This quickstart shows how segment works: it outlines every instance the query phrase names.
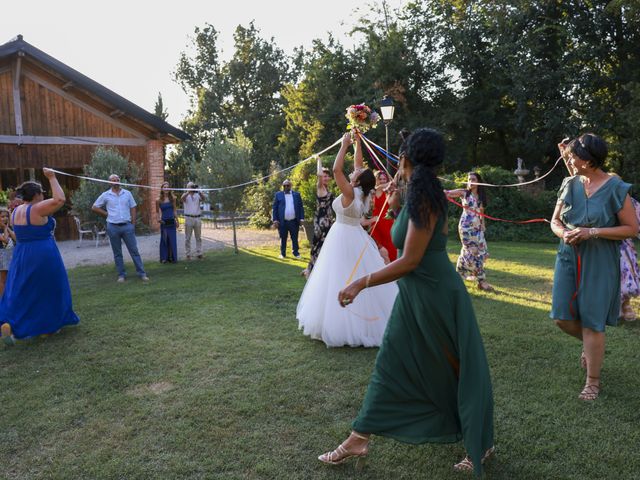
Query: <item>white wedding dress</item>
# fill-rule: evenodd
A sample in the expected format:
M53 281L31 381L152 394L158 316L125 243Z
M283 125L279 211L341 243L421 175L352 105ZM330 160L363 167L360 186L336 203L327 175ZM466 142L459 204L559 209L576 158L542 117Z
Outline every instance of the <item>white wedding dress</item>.
M347 286L347 282L358 260L362 256L352 280L356 279L381 269L385 266L375 243L361 226L360 221L366 209L362 190L357 187L353 189L355 198L347 208L342 207L342 195L336 198L332 205L336 215L336 220L327 235L317 260L300 298L296 313L300 329L311 338L321 340L329 347L352 346L376 347L380 345L398 290L395 282L369 288L362 290L353 303L344 308L338 302L338 292Z

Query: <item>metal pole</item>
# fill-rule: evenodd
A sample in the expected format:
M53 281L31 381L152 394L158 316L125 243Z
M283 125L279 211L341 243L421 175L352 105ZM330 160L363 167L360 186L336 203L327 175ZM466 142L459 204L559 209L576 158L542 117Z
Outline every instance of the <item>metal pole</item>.
M389 123L385 122L385 134L386 140L385 144L386 154L386 168L388 172L389 170L389 159L388 155L389 147L388 128L388 124Z

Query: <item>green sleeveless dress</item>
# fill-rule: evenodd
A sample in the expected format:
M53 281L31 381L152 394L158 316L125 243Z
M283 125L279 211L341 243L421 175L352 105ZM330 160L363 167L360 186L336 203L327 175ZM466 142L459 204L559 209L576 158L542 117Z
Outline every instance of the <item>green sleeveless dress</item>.
M447 236L442 232L446 217L439 217L433 236L418 267L412 272L398 281L399 291L382 341L368 389L358 416L353 425L354 431L385 436L410 444L432 443L451 443L463 440L467 453L473 461L476 475L482 472L481 458L485 451L493 446L493 400L490 373L483 344L470 298L462 280L449 260L446 250ZM408 228L409 215L404 207L393 225L392 238L401 255Z
M560 320L580 320L582 328L588 328L597 332L604 332L606 325L617 325L620 307L620 241L594 238L582 242L576 246L567 245L560 239L555 266L550 318ZM631 185L613 176L589 198L586 194L580 175L564 179L557 197L564 202L560 219L570 229L577 227L612 227L618 225L617 213L621 210ZM578 289L577 287L578 259L580 257L580 275Z

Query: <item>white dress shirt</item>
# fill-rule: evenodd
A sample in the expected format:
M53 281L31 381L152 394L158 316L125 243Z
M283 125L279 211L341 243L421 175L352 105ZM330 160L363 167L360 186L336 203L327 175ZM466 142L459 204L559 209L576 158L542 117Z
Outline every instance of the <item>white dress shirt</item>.
M296 217L293 197L293 193L284 193L285 201L285 207L284 216L285 220L294 220Z

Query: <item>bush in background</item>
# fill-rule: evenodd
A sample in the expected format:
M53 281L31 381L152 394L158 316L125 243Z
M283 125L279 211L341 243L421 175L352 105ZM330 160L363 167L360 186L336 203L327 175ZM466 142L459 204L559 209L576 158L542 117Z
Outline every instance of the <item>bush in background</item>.
M252 212L249 218L249 225L258 228L266 229L271 227L272 223L271 215L273 200L275 193L281 189L281 185L285 177L283 173L274 173L281 169L275 162L271 162L269 170L269 177L250 186L245 190L244 205L245 210ZM259 179L261 175L257 175L253 178Z
M84 175L89 177L107 180L111 174L118 174L121 182L139 184L141 179L140 168L135 162L131 162L114 148L96 147L96 149L92 155L90 163L84 166ZM110 188L108 184L99 182L83 181L72 196L72 213L78 215L83 222L98 222L104 225L107 219L92 212L91 209L98 196ZM139 221L142 199L138 188L129 189L138 205L137 210ZM141 222L137 221L135 225L142 226Z

